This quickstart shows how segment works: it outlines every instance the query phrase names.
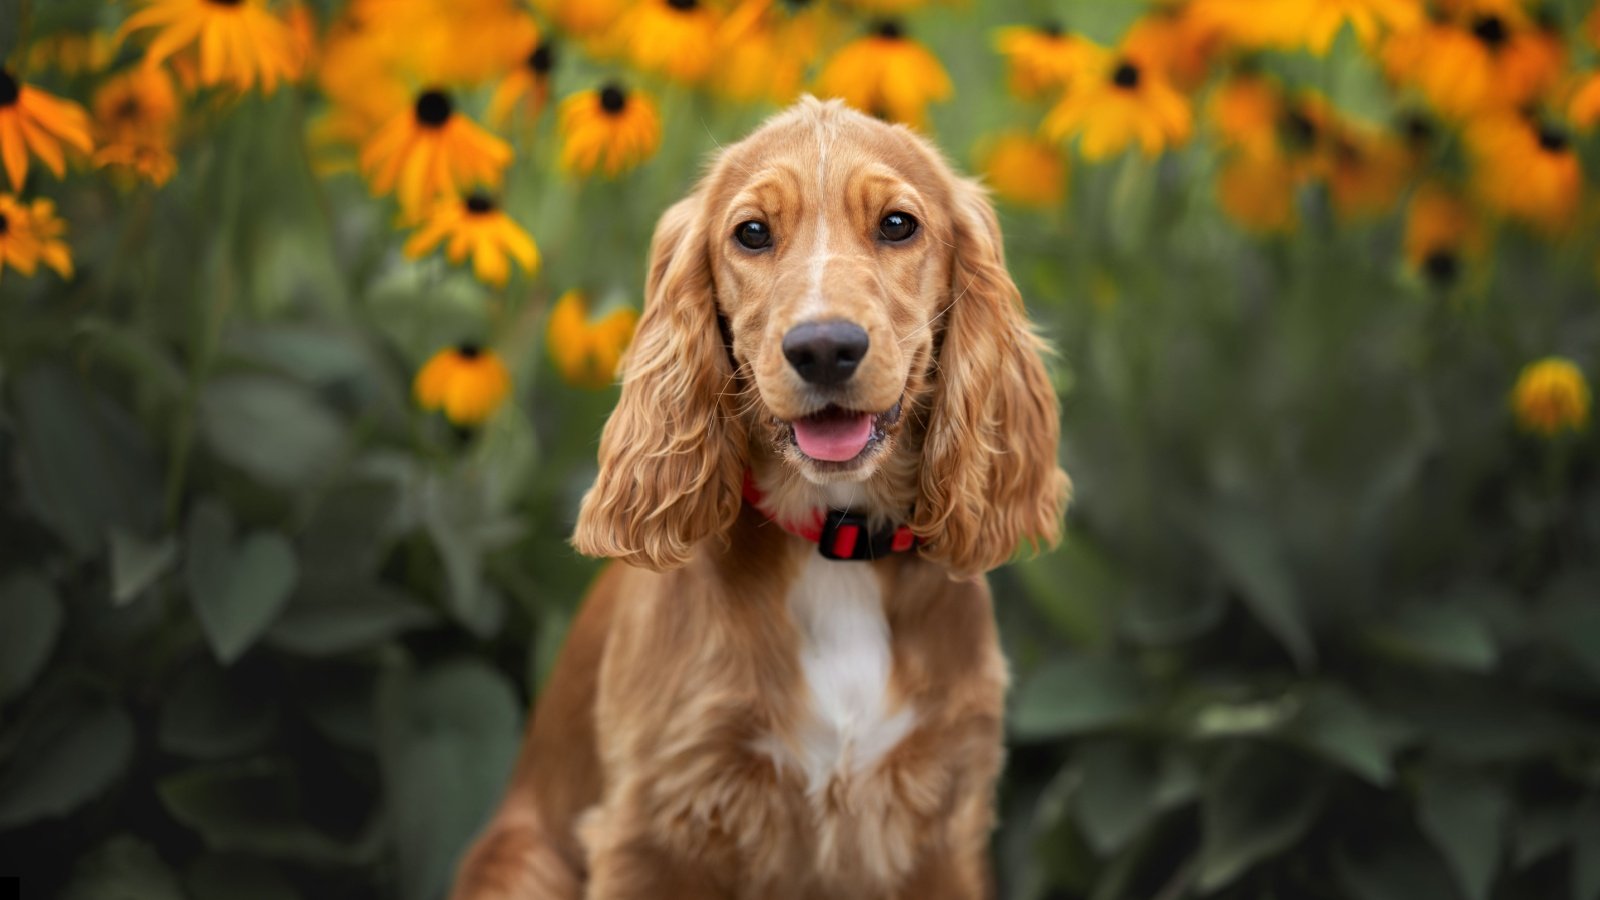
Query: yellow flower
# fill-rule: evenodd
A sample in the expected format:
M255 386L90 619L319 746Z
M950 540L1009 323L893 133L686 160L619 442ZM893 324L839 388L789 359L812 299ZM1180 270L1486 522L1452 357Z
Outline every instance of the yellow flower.
M1222 32L1197 12L1197 4L1181 0L1176 0L1155 7L1135 21L1123 39L1123 55L1140 60L1143 65L1160 69L1174 85L1185 91L1196 89L1209 78L1212 60L1222 46Z
M1593 72L1582 79L1568 104L1568 116L1575 125L1586 130L1592 128L1596 122L1600 120L1600 72Z
M175 172L176 162L170 148L173 130L179 115L178 97L170 78L162 68L137 66L109 79L96 91L92 105L98 146L92 158L95 165L146 180L158 186L167 182Z
M742 103L765 98L779 104L790 102L797 95L811 61L818 55L826 34L831 33L834 24L826 9L818 4L807 4L800 8L779 0L743 0L722 21L716 36L717 55L720 69L729 74L711 80L711 87L722 95Z
M1217 188L1219 202L1225 212L1246 230L1262 234L1292 232L1298 222L1295 200L1301 177L1301 168L1273 148L1267 152L1241 152L1233 154L1219 172Z
M642 92L629 92L613 82L597 90L579 92L564 100L560 112L560 128L563 138L561 161L562 168L580 175L588 175L601 169L609 178L637 165L655 153L660 143L660 121L653 102Z
M1431 21L1396 34L1384 47L1383 60L1390 77L1402 84L1415 86L1440 113L1456 119L1468 118L1485 112L1522 108L1555 84L1565 64L1565 52L1558 35L1554 39L1548 30L1494 13L1479 13L1468 19Z
M565 293L552 308L547 328L547 350L557 369L568 382L578 387L597 389L606 387L614 381L621 356L631 340L638 317L633 309L625 307L617 309L595 323L588 320L586 299L580 291L572 290Z
M360 167L369 180L374 194L381 196L396 190L403 214L409 218L417 217L433 199L457 195L465 186L476 183L497 186L514 153L510 146L457 112L450 94L436 88L421 92L411 107L398 113L361 148Z
M996 48L1007 61L1010 89L1015 96L1026 99L1066 89L1073 80L1085 72L1094 70L1105 50L1085 37L1066 33L1058 24L1049 23L1041 26L1010 26L999 29L995 36Z
M1252 72L1237 72L1226 79L1213 91L1207 105L1207 115L1225 147L1235 148L1249 154L1263 156L1276 152L1279 128L1285 114L1282 87L1265 76Z
M40 261L64 278L69 280L74 273L70 250L63 239L66 231L66 223L57 217L53 202L47 199L37 199L30 205L9 194L0 194L0 267L8 265L26 275L33 275Z
M446 254L450 261L459 264L470 254L473 259L474 274L483 282L502 287L510 276L510 261L515 260L529 274L536 271L540 262L537 248L531 237L504 212L493 199L482 193L474 193L463 199L442 201L404 247L406 255L414 259L424 256L447 239Z
M523 58L499 83L490 101L488 112L488 120L497 127L504 127L520 104L526 109L530 118L537 118L547 105L550 91L550 75L555 63L555 48L549 40L536 37Z
M204 86L230 85L245 92L259 85L263 93L273 93L280 82L296 80L302 70L304 48L289 26L256 0L145 0L143 8L128 18L119 31L119 39L139 30L156 29L147 49L145 63L154 66L191 47L198 53L198 82Z
M924 124L928 103L948 99L953 90L949 77L936 57L923 46L905 36L897 22L883 22L870 35L848 43L830 58L818 77L817 90L822 96L843 98L847 104L869 114L919 127Z
M1065 194L1067 167L1059 148L1028 133L1008 132L995 138L981 155L986 184L1004 201L1023 207L1049 208L1060 204Z
M28 174L30 152L41 160L58 179L65 174L65 162L61 148L62 142L86 155L92 151L87 113L81 106L17 81L9 70L0 67L0 158L13 187L20 191Z
M1569 135L1558 125L1548 122L1535 122L1515 113L1487 118L1471 125L1465 138L1474 160L1474 182L1479 196L1492 209L1535 226L1547 232L1560 232L1572 223L1582 192L1583 174Z
M424 410L442 410L451 423L466 427L476 426L488 419L506 400L511 391L511 379L505 364L495 352L468 342L440 351L430 358L416 376L413 386L415 400Z
M1386 213L1393 207L1409 175L1410 159L1403 144L1388 135L1368 129L1359 129L1345 125L1332 138L1326 166L1326 179L1335 210L1344 219L1362 218Z
M93 163L98 167L122 173L123 178L142 179L157 187L166 184L176 172L177 162L171 150L163 144L136 139L107 144L97 148L92 158Z
M1102 160L1120 153L1136 143L1148 158L1188 139L1193 121L1187 99L1170 85L1161 73L1123 56L1106 73L1082 80L1047 114L1042 127L1045 135L1054 141L1080 137L1080 152L1090 161Z
M716 58L713 52L718 22L712 11L698 0L640 0L619 20L617 37L632 63L640 69L660 73L679 81L696 83L706 76Z
M1582 431L1588 424L1591 401L1590 388L1581 370L1570 360L1560 357L1547 357L1527 365L1520 374L1512 391L1511 404L1519 426L1528 432L1550 439L1565 430Z
M914 10L927 4L927 0L845 0L846 4L852 8L867 13L889 14L902 13Z
M1457 192L1437 182L1431 182L1418 188L1411 200L1407 212L1404 245L1407 262L1438 286L1447 287L1457 280L1465 264L1482 256L1487 242L1483 224L1471 207Z
M110 65L116 54L116 43L111 35L100 32L74 32L68 31L50 35L32 42L27 55L27 69L53 69L65 75L72 76L96 73Z
M1247 47L1289 49L1304 47L1317 56L1326 55L1340 32L1348 25L1365 47L1374 47L1383 31L1412 28L1423 20L1425 11L1420 0L1198 0L1204 16L1214 22L1236 43Z
M534 7L564 31L578 38L591 38L599 35L613 26L626 6L626 0L534 0Z

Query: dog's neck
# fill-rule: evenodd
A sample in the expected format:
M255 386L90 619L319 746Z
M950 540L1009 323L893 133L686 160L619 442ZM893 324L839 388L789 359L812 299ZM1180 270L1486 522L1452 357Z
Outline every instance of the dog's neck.
M860 481L817 484L799 475L780 459L767 457L754 459L751 465L751 473L762 499L762 513L782 524L799 528L815 519L818 513L830 510L847 510L867 516L874 527L894 526L910 521L915 494L914 472L904 472L894 457L887 461L870 478Z

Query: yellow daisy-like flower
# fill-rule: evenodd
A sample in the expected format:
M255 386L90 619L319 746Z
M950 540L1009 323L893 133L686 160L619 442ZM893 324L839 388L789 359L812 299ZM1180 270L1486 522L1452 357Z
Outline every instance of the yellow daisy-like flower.
M465 427L476 426L487 420L506 400L511 390L511 379L505 364L495 352L470 343L464 343L440 351L430 358L416 376L413 386L414 399L424 410L441 410L452 423Z
M1446 288L1457 281L1465 264L1482 257L1487 244L1484 226L1472 208L1459 193L1437 182L1431 182L1418 188L1411 200L1407 211L1404 244L1406 261L1436 285Z
M1019 132L1008 132L995 138L981 153L981 168L987 184L999 198L1019 207L1048 208L1059 205L1065 196L1067 179L1067 164L1058 147L1031 134Z
M511 260L531 274L537 270L540 260L537 248L531 237L506 214L492 198L482 193L473 193L465 198L441 202L416 233L404 245L405 254L414 259L422 257L447 240L446 253L451 262L460 264L470 254L473 260L474 275L482 281L501 287L509 280Z
M1574 219L1582 193L1583 173L1569 135L1558 124L1533 121L1515 113L1488 118L1473 124L1465 135L1474 160L1474 184L1478 194L1489 208L1552 233L1566 229Z
M643 70L657 72L682 82L697 83L706 76L716 58L714 52L718 21L712 10L698 0L639 0L634 7L619 20L617 28L620 45L633 64Z
M1395 35L1384 47L1383 62L1391 79L1417 87L1435 109L1446 116L1459 119L1469 118L1485 112L1511 110L1528 105L1556 83L1565 65L1565 51L1558 35L1554 39L1548 30L1530 25L1518 25L1514 19L1486 12L1461 21L1431 21Z
M999 29L995 35L995 47L1007 61L1009 85L1013 95L1028 100L1046 93L1064 91L1073 80L1088 71L1094 71L1106 51L1088 38L1068 33L1058 24L1048 23L1040 26L1010 26Z
M593 38L610 29L620 16L627 4L627 0L534 0L534 6L543 15L568 34L581 38Z
M1259 234L1278 234L1291 232L1299 224L1295 202L1302 175L1302 168L1274 149L1268 152L1240 152L1232 155L1219 172L1217 186L1218 200L1224 212L1245 230Z
M579 92L563 101L560 112L560 131L564 139L560 160L563 169L581 175L588 175L599 170L611 178L637 165L655 153L659 146L661 126L656 108L648 96L640 92L629 92L613 82L595 90Z
M1586 130L1592 128L1600 118L1600 72L1593 72L1583 78L1574 92L1568 106L1568 117L1578 127Z
M553 363L568 383L581 388L598 389L609 386L615 379L620 360L633 335L638 315L632 308L618 308L596 322L588 319L586 299L580 291L572 290L561 296L552 309L547 328L547 350Z
M1276 152L1279 127L1286 113L1282 86L1267 77L1253 72L1240 72L1229 76L1212 93L1207 105L1207 117L1224 146L1257 156L1263 156Z
M1224 46L1222 31L1199 14L1197 4L1181 0L1157 6L1138 18L1129 29L1122 42L1123 55L1138 59L1146 66L1159 68L1170 82L1184 91L1196 89L1208 79L1214 58Z
M1564 431L1581 431L1588 425L1592 392L1581 370L1569 359L1551 356L1529 364L1521 372L1512 391L1511 403L1518 425L1525 431L1547 438L1552 438Z
M496 187L513 156L512 147L457 112L450 94L438 89L422 91L410 108L399 112L362 147L359 163L376 196L396 192L402 211L408 217L417 217L434 199L457 195L466 186L479 183Z
M1358 219L1386 213L1393 207L1410 173L1410 158L1403 144L1390 135L1367 129L1359 129L1346 125L1333 137L1326 164L1326 179L1336 213L1343 219Z
M710 80L710 87L721 95L740 102L750 102L764 98L779 104L788 103L798 94L811 61L818 55L825 38L834 30L834 22L827 10L818 4L807 4L798 8L781 0L742 0L722 21L716 36L718 70Z
M1044 134L1053 141L1079 138L1080 153L1091 162L1106 159L1136 144L1148 158L1189 139L1193 117L1187 100L1158 72L1129 57L1121 57L1103 74L1082 80L1049 112L1042 126Z
M177 94L169 76L162 68L139 66L110 78L96 91L92 105L98 146L92 158L96 166L115 170L127 176L148 181L158 186L166 183L176 171L176 161L171 151L172 134L180 112Z
M47 199L38 199L27 205L11 194L0 195L0 266L8 265L26 275L33 275L41 261L64 279L71 279L74 271L70 250L64 240L67 224L56 215L54 203Z
M503 127L512 117L513 112L520 107L526 110L529 118L537 118L548 104L550 89L550 75L555 65L555 52L553 44L547 39L536 39L525 56L498 84L489 104L488 120L498 127Z
M897 22L884 22L870 35L851 42L840 49L825 65L818 78L817 89L822 96L841 98L852 107L879 117L920 127L925 123L926 109L929 103L948 99L954 90L948 76L936 57L922 45L906 37Z
M256 0L145 0L144 6L125 21L119 32L119 40L136 31L156 29L146 52L145 63L154 66L191 47L198 53L198 81L205 87L228 85L245 92L259 86L264 93L273 93L281 82L291 82L299 77L304 61L302 44L289 26Z
M1340 32L1348 26L1366 47L1374 47L1384 31L1413 28L1424 19L1425 9L1421 0L1198 0L1203 15L1223 29L1234 42L1246 47L1292 49L1303 47L1318 56L1326 55Z
M28 174L30 153L38 157L58 179L65 174L65 161L61 147L63 143L85 154L92 152L88 115L81 106L17 81L9 70L0 67L0 158L13 187L20 191Z

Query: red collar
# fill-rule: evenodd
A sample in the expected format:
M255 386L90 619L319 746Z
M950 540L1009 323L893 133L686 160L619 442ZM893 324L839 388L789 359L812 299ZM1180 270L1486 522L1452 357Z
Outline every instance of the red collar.
M819 553L826 558L837 560L871 560L897 553L910 552L918 546L918 540L909 527L902 525L871 531L867 516L854 512L834 509L814 510L810 523L796 524L775 518L764 507L765 496L757 484L752 472L746 471L743 485L743 498L750 507L791 534L817 545Z

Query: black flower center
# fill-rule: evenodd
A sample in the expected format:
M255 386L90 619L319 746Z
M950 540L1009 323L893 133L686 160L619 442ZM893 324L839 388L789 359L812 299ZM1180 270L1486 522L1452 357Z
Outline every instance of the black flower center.
M1423 262L1423 268L1429 280L1433 283L1440 286L1447 286L1453 284L1460 275L1460 260L1453 251L1441 248L1431 251L1425 258Z
M881 20L874 28L874 34L881 39L896 40L901 39L904 35L903 27L897 20Z
M1505 44L1508 34L1504 21L1500 17L1493 15L1483 15L1474 19L1471 26L1471 30L1474 36L1486 46L1492 50L1498 49Z
M0 68L0 107L10 107L17 102L20 92L20 86L8 69Z
M9 230L9 222L5 214L0 213L0 235L5 235Z
M1282 121L1282 129L1286 143L1297 149L1303 150L1311 148L1316 142L1318 137L1318 125L1303 111L1296 108L1287 112Z
M668 0L667 5L672 9L685 12L695 10L698 6L698 0Z
M1125 60L1118 63L1112 74L1112 81L1117 87L1130 90L1138 87L1141 79L1141 72L1138 66L1130 61Z
M476 215L486 214L495 210L495 202L488 196L480 192L476 192L466 197L465 206L469 212Z
M447 122L453 113L453 102L448 94L440 90L432 89L422 93L416 100L414 112L416 120L420 125L431 128L441 127Z
M1050 20L1042 23L1038 26L1038 30L1042 35L1053 39L1063 37L1066 32L1065 27L1058 21Z
M552 70L555 63L555 54L553 46L547 42L542 42L530 53L526 61L527 68L540 75L546 75Z
M456 351L458 355L463 359L470 360L474 360L481 356L482 352L481 346L473 342L463 342L457 346Z
M1538 127L1538 141L1541 148L1550 154L1561 153L1567 150L1570 144L1570 137L1559 128L1546 124Z
M613 116L618 115L625 109L627 102L627 95L623 88L615 84L607 84L600 89L599 96L601 109L606 113Z
M242 5L243 0L206 0L212 5L228 7L236 7Z
M1400 129L1408 142L1417 147L1425 147L1431 144L1435 136L1434 125L1429 119L1418 113L1409 113L1403 117L1400 123Z

